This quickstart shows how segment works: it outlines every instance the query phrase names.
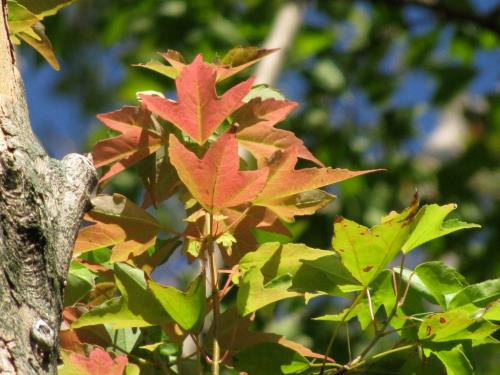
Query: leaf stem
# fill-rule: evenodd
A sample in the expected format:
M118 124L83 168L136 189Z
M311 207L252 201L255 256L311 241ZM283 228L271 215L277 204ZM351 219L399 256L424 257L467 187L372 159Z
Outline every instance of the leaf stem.
M219 375L220 371L220 348L218 339L220 315L220 298L218 284L218 272L215 258L213 232L213 226L214 220L212 211L209 215L209 225L208 248L207 246L208 254L208 258L210 270L212 307L213 309L213 333L212 366L212 375Z
M399 282L397 282L395 293L396 300L394 306L384 322L382 328L377 331L373 339L357 358L353 359L355 360L350 363L361 361L385 334L384 333L388 326L390 322L397 312L397 311L400 306L400 297L402 294L402 276L405 259L405 255L403 252L401 259L400 269L399 276Z
M326 350L324 356L321 368L319 375L323 375L324 373L328 357L329 354L331 350L336 337L338 333L340 327L344 322L352 311L354 309L361 299L364 293L364 291L359 293L358 294L352 303L348 310L343 316L341 320L332 333Z

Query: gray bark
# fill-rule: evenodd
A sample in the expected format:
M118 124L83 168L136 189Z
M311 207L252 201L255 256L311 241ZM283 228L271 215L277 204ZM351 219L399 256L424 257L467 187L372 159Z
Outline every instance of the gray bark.
M90 159L82 155L70 154L61 161L50 159L32 132L22 81L15 62L15 56L8 35L8 27L6 21L6 0L2 0L0 11L0 374L56 374L59 355L58 334L63 306L63 291L74 242L82 216L88 205L91 192L96 182L96 173Z

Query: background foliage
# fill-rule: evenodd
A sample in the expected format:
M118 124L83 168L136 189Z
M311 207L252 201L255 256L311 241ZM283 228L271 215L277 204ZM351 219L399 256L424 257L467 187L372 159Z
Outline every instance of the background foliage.
M500 127L499 62L500 9L497 1L435 1L426 6L419 1L374 0L370 1L307 1L304 21L288 53L285 66L277 85L288 97L302 104L285 125L304 139L315 155L327 165L355 169L387 168L389 172L355 179L336 186L337 201L314 217L297 221L291 229L295 236L294 241L328 249L334 215L342 215L371 226L386 212L407 206L416 187L423 201L460 203L458 215L466 221L480 223L484 229L477 231L466 231L438 240L417 251L414 260L441 259L458 267L471 282L497 277L500 217L499 192ZM24 52L25 76L34 125L40 137L54 154L59 155L80 147L88 150L96 140L106 135L106 130L93 119L93 115L135 101L135 91L152 90L165 91L174 89L171 82L151 72L128 65L158 59L156 50L179 49L190 61L199 50L209 57L222 54L234 45L260 45L269 33L274 18L284 1L173 1L81 1L61 13L44 21L62 67L61 73L54 74L30 52ZM260 322L266 328L303 342L319 352L325 347L329 332L324 325L310 321L310 317L326 313L338 302L326 298L303 311L293 301L280 304L273 316L262 316ZM118 191L133 199L140 196L138 180L125 171L113 181L108 189ZM444 122L456 130L457 135L437 148L433 138ZM176 226L175 215L161 216L166 224ZM182 284L183 275L171 272L166 275ZM354 332L354 346L363 344L364 337ZM478 357L478 362L487 368L489 362ZM67 137L70 143L61 143L61 135ZM53 111L43 118L38 113ZM74 140L87 139L80 145ZM48 88L46 82L56 82Z

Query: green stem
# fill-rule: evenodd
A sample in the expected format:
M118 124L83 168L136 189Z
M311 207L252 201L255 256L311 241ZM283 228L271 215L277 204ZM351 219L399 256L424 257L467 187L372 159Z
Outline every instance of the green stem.
M358 294L352 303L349 309L343 316L341 320L334 330L327 346L319 375L323 375L324 373L328 357L329 354L332 348L334 342L339 330L340 326L341 326L357 304L358 304L362 297L364 293L364 290Z
M401 262L399 276L399 282L395 291L396 299L394 306L383 324L382 328L378 331L376 333L373 339L358 357L354 359L354 363L355 362L362 360L385 334L384 334L389 324L392 319L396 315L397 311L400 306L400 299L402 292L402 276L405 259L405 254L403 253L401 258Z

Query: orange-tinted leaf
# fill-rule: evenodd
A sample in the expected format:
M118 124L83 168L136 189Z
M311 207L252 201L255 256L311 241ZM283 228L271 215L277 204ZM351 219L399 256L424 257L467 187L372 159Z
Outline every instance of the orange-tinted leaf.
M216 71L216 81L219 82L234 75L256 63L264 57L273 52L277 51L277 49L261 49L257 47L237 47L232 49L223 57L221 61L215 61L210 64ZM186 65L182 56L178 51L170 50L165 53L159 53L170 63L171 67L168 67L156 62L152 62L139 66L153 70L169 77L174 78L181 72Z
M88 357L79 354L68 352L63 352L63 356L65 364L63 371L63 373L78 373L76 372L66 372L69 371L80 371L79 374L84 375L122 375L125 368L128 363L127 357L122 355L117 356L113 359L107 352L100 348L95 348L89 355ZM72 370L65 369L67 365Z
M233 207L252 200L263 189L268 173L267 168L251 171L240 171L237 141L233 133L226 133L219 137L209 148L201 159L184 147L175 136L170 135L169 148L170 160L175 167L181 180L186 186L195 199L207 210L220 209L228 207Z
M320 166L324 166L304 145L302 141L289 131L274 128L273 126L284 119L297 105L297 103L284 100L254 98L239 109L232 116L234 121L238 126L237 138L239 143L251 153L256 158L259 165L263 165L266 158L270 158L276 151L296 147L298 151L298 157L311 161Z
M221 81L232 76L254 64L266 56L278 50L279 49L261 49L257 47L237 47L232 49L222 58L221 63L222 65L218 67L217 81Z
M204 62L199 54L192 63L184 68L176 80L178 102L154 96L140 95L141 99L150 110L173 124L200 144L205 143L212 134L228 116L243 104L242 99L251 89L253 77L235 86L218 98L215 88L216 78L216 68Z
M271 99L262 100L259 96L251 100L236 111L232 116L234 121L238 123L240 128L245 128L250 126L259 125L273 126L284 119L290 112L296 108L298 104L292 101Z
M263 125L255 125L238 131L237 136L239 144L249 151L256 159L260 166L265 165L265 161L271 157L277 151L283 151L290 148L296 147L298 151L298 157L311 161L323 167L323 165L305 146L301 140L292 132Z
M92 154L94 163L96 167L114 164L108 172L100 178L100 182L108 179L144 158L153 153L161 147L162 141L161 129L157 129L151 118L151 114L144 106L138 107L126 106L118 110L97 116L105 125L114 130L122 133L122 135L97 142L94 146Z
M112 196L97 196L92 201L94 208L85 217L86 220L95 222L96 224L81 229L78 236L75 244L74 253L77 254L105 247L113 247L113 251L110 260L113 262L126 260L133 256L139 255L155 244L156 235L162 226L149 214L128 200L123 195L115 194Z
M281 218L286 221L293 221L295 215L307 215L311 214L331 201L334 197L320 190L315 189L367 173L375 172L377 170L355 171L351 171L346 169L318 168L308 168L296 170L294 169L297 162L298 154L297 146L284 151L277 151L268 162L269 166L269 177L265 187L259 194L254 202L257 205L268 207Z

